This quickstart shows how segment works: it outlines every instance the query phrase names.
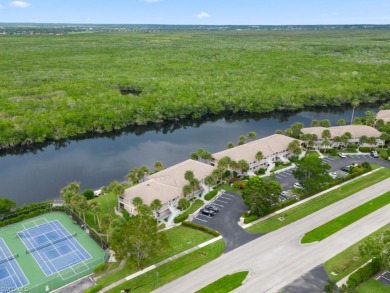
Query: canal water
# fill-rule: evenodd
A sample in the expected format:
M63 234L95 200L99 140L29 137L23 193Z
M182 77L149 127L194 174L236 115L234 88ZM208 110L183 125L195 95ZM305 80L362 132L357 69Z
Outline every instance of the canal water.
M283 130L289 127L293 122L301 122L308 127L313 119L329 119L335 126L338 119L343 118L350 122L351 116L351 109L334 108L290 113L275 113L268 115L239 115L205 119L202 123L189 121L162 126L158 128L141 128L128 130L108 137L97 137L71 141L60 148L54 145L17 154L10 154L0 157L0 197L7 197L15 201L20 205L59 197L59 190L68 183L72 181L80 181L82 189L90 188L95 189L107 185L113 180L123 181L130 169L146 164L151 168L156 161L162 161L166 167L180 162L189 158L190 153L201 147L212 153L225 149L228 142L237 143L240 135L245 135L250 131L255 131L258 139L272 134L279 129ZM360 106L355 112L355 116L364 116L365 110L377 111L378 108L370 106Z

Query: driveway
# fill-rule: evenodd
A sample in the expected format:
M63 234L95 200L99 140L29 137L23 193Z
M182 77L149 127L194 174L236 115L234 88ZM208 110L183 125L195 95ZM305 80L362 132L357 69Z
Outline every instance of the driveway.
M225 248L225 252L230 251L247 243L265 234L254 234L246 232L238 223L242 214L248 210L241 196L230 192L226 192L213 200L212 204L219 207L220 211L213 217L211 217L198 213L191 222L193 222L213 229L219 231L226 244Z

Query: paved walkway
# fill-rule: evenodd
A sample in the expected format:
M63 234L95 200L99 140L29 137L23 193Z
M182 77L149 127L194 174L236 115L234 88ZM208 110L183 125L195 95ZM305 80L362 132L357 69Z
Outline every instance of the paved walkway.
M188 254L196 250L204 247L221 239L223 238L220 236L212 239L206 242L200 244L194 247L175 255L164 260L160 262L150 266L142 270L128 276L111 284L108 286L103 288L100 292L105 292L110 290L116 287L125 282L137 277L150 271L160 266L170 262L180 257Z

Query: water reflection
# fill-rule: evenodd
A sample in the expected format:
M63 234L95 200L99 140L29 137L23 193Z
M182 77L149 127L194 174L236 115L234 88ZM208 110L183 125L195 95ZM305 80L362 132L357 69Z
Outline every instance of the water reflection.
M313 119L329 119L335 124L337 120L343 118L349 121L351 114L350 109L312 109L308 111L290 113L280 112L265 114L224 113L223 117L211 116L202 121L196 120L177 121L170 123L127 128L122 131L108 134L94 135L90 134L83 138L46 145L37 146L32 149L20 148L4 154L0 159L0 196L9 197L21 204L54 198L58 196L60 188L72 181L80 181L83 188L97 188L108 183L113 180L122 180L131 168L138 167L144 164L152 167L155 161L161 160L167 167L188 158L190 153L199 147L214 152L225 149L228 142L232 142L236 144L240 135L244 135L251 131L255 131L258 138L272 134L279 129L285 129L295 122L301 122L308 126ZM355 116L363 116L365 111L378 109L372 106L359 107Z

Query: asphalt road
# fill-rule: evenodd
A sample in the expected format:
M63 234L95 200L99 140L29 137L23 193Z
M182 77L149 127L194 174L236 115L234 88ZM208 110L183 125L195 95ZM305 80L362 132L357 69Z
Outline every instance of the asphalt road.
M217 259L194 271L160 288L154 292L194 292L227 274L245 270L250 272L246 282L233 292L277 292L298 278L369 234L390 222L390 204L382 208L320 242L301 246L300 239L305 233L350 210L390 190L390 178L355 194L287 226L252 241L223 255Z
M211 203L219 207L220 211L213 217L206 216L199 213L192 221L192 222L209 227L217 231L219 231L225 242L225 252L230 251L261 236L263 234L255 234L249 233L240 226L238 224L240 218L243 213L248 210L241 196L227 192L223 194L216 199Z

